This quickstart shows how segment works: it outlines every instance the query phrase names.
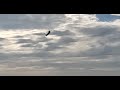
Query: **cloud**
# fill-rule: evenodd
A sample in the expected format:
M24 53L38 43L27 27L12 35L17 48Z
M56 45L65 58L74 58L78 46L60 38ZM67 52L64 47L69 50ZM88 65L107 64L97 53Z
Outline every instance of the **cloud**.
M21 15L9 15L9 23L12 19L15 23L18 19L19 21L26 25L26 22L31 23L30 27L34 27L33 28L29 29L25 26L28 29L25 29L21 31L21 28L16 28L15 30L11 30L9 27L10 30L6 31L1 30L3 36L0 38L6 38L7 40L3 42L3 49L1 50L5 51L8 50L15 53L23 52L27 51L28 52L33 52L33 55L36 52L42 56L44 52L48 56L50 52L54 53L49 55L55 55L53 54L60 56L64 55L63 56L67 55L68 57L72 55L73 56L80 56L85 55L83 56L92 55L97 55L108 54L108 53L113 51L112 48L114 48L118 44L119 46L119 23L118 25L119 20L116 20L112 22L106 22L98 21L98 18L93 14L64 14L66 15L60 14L59 15L55 14L50 15L48 14L43 14L45 15L40 14L36 15L36 14L25 14ZM34 24L36 24L37 21L37 23L39 22L46 27L47 25L48 27L50 26L46 24L50 22L53 24L54 28L54 30L52 30L50 35L47 37L45 37L45 33L49 30L47 28L43 30L41 25L38 27L41 29L35 29ZM5 15L6 16L1 16L3 21L4 19L6 20L4 22L8 21L4 18L7 16Z
M81 32L88 35L95 37L96 36L102 37L113 33L113 31L114 33L116 29L117 31L118 27L113 26L109 25L99 25L91 28L90 27L81 29L80 32Z
M66 17L62 14L56 15L58 14L4 14L0 15L0 21L1 19L0 24L0 28L3 29L33 29L37 28L35 29L44 28L53 28L57 26L58 25L60 24L58 23L64 22L64 17Z
M112 14L110 15L116 16L120 16L120 14Z
M44 35L46 33L33 33L33 35Z
M23 38L25 36L16 35L18 36L14 36L13 38Z
M54 31L51 33L52 35L63 36L71 36L75 34L69 30L64 30L66 31Z
M0 15L0 32L1 30L0 39L0 64L2 69L5 70L19 70L23 71L26 70L35 71L46 70L56 70L65 72L67 70L104 70L102 69L109 70L107 69L111 67L114 69L119 67L120 42L120 20L118 19L113 20L115 21L107 22L99 21L99 18L94 14L57 14L43 14L33 15L35 14L11 15ZM51 29L51 33L46 38L45 34ZM67 59L64 58L66 57Z
M30 39L18 39L18 42L16 43L31 43L33 41Z
M115 61L119 59L119 57L109 57L102 59L97 59L93 57L86 57L88 58L80 57L76 57L64 58L66 57L59 58L55 58L49 59L51 58L44 59L40 59L35 57L35 58L33 57L29 59L29 57L27 58L18 58L18 60L15 60L15 59L11 61L12 60L7 61L9 60L1 62L0 67L0 71L3 72L3 71L5 72L14 72L13 74L17 72L21 72L20 76L22 74L24 73L22 72L26 72L27 76L29 74L28 72L34 73L36 70L36 72L40 72L42 75L43 73L42 71L51 71L49 72L49 73L43 74L46 75L50 75L50 73L54 73L52 75L74 75L72 74L79 75L79 74L84 72L87 71L85 72L96 71L116 71L114 70L118 71L120 69L119 66L119 61ZM9 76L10 73L8 73ZM35 74L38 75L40 74Z
M23 44L25 45L21 45L21 47L36 47L32 44ZM42 48L42 45L41 46ZM39 45L39 47L40 47L40 46Z
M5 38L0 38L0 42L1 41L5 40Z
M119 29L118 21L110 22L100 22L96 16L97 15L89 14L68 14L64 15L62 14L56 15L54 14L50 15L44 14L46 15L38 14L40 15L29 14L25 15L23 14L22 16L18 15L18 18L16 14L15 17L15 18L11 15L8 17L12 17L8 20L20 20L24 22L23 24L27 25L25 24L27 21L27 20L33 23L32 27L34 28L34 24L39 21L40 22L46 27L45 21L47 23L49 22L54 23L58 23L51 32L51 34L47 37L44 36L47 29L26 29L21 31L21 29L16 28L16 30L12 30L4 31L3 36L4 34L3 38L7 38L8 40L4 46L4 50L15 51L17 51L17 53L20 51L26 50L29 52L39 52L39 50L41 51L40 53L41 55L44 50L44 54L45 52L47 56L47 54L51 53L47 51L52 51L52 53L56 54L57 52L61 52L58 56L64 55L73 56L79 56L83 55L83 53L87 56L86 52L87 53L92 53L96 52L95 55L98 54L107 53L106 49L104 48L112 48L112 43L110 42L114 42L118 43L119 39ZM5 33L11 33L11 36L9 36ZM115 34L116 38L112 38ZM12 46L14 46L14 50L13 48ZM41 25L40 28L42 28Z
M51 43L45 43L49 46L44 49L46 51L52 51L55 52L53 51L57 49L60 50L60 49L63 50L67 47L66 46L72 43L77 42L77 40L73 38L68 37L64 37L64 36L60 38L57 42L53 43L49 42ZM57 52L57 51L56 50L56 52Z

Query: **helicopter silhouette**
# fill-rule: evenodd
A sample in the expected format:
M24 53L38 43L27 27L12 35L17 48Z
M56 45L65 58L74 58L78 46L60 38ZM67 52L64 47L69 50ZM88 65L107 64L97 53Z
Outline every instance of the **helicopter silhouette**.
M48 33L46 35L47 37L50 33L50 32L49 30Z

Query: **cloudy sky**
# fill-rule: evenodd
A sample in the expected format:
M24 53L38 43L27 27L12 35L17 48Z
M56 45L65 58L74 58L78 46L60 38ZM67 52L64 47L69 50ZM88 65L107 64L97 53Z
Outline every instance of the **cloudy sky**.
M0 75L86 75L88 71L89 72L97 72L98 75L102 74L99 72L104 71L102 72L110 71L114 72L117 71L117 75L119 74L120 75L120 44L120 14L0 14ZM49 30L52 31L50 35L46 37L45 35ZM26 73L23 72L28 72Z

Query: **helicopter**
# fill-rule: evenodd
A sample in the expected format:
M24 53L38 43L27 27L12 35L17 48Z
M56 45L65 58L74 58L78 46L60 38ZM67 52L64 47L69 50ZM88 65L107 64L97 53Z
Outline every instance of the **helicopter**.
M47 37L50 33L50 29L46 35Z

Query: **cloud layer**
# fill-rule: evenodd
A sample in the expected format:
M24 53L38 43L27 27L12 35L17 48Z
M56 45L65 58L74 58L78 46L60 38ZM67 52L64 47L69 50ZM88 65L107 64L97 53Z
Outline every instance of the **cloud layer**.
M79 59L79 61L68 61L64 60L68 63L64 63L64 61L61 61L57 60L60 62L52 61L39 61L44 58L47 58L52 59L62 57L84 57L89 58L93 57L98 59L102 59L106 56L110 56L114 57L119 56L120 52L120 19L116 19L110 22L106 21L99 21L99 18L94 14L21 14L3 14L5 15L0 15L0 49L0 62L1 68L11 68L12 64L11 64L14 60L13 67L17 69L19 68L24 70L26 70L20 67L24 67L31 70L34 69L38 70L43 69L49 69L54 70L62 68L61 70L63 70L66 68L82 68L87 68L91 67L91 69L96 67L96 66L101 67L108 64L108 68L118 67L114 65L119 65L118 62L120 61L105 62L99 66L96 61L94 67L94 64L90 64L90 66L81 62L79 62L83 59ZM31 61L30 61L24 58L37 58L38 62L36 60L35 63L30 64ZM47 37L44 35L49 31L47 30L51 30L51 34ZM22 59L18 61L15 59L17 59L20 58ZM27 61L26 62L26 65L24 61L23 60ZM3 65L3 60L5 61ZM113 15L115 14L111 14L111 16ZM21 62L18 64L16 63Z

